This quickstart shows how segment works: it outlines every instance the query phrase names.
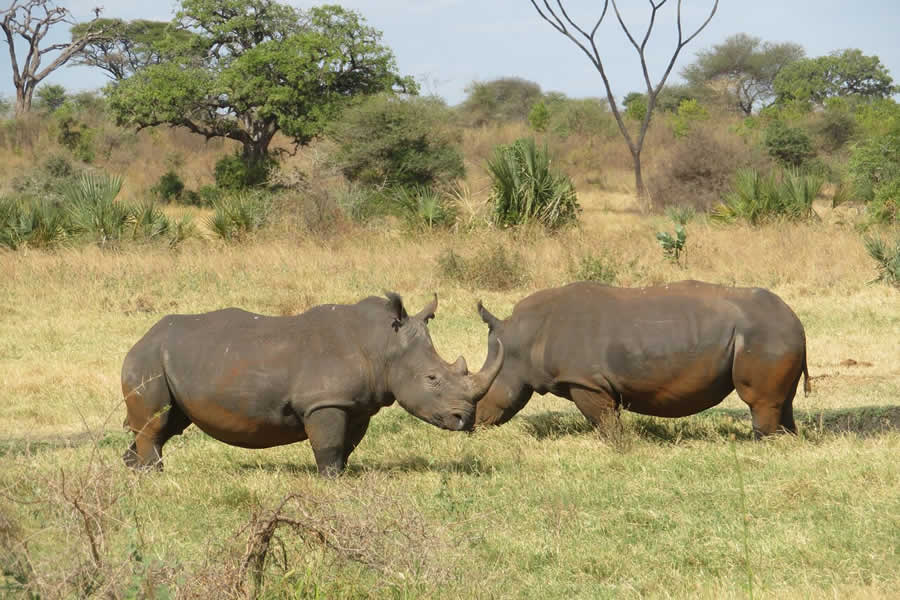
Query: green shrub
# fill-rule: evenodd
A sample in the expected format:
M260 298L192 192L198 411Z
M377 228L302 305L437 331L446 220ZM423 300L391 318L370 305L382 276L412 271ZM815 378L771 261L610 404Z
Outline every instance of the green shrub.
M874 281L882 281L891 285L900 287L900 236L895 240L892 248L890 243L875 237L865 237L864 242L866 249L869 254L876 262L879 275Z
M656 232L656 238L660 245L666 258L671 262L679 265L682 256L686 254L686 241L687 235L683 224L675 224L674 236L668 232Z
M123 182L122 177L105 174L85 173L77 181L66 184L63 188L63 194L71 222L73 231L93 239L102 245L120 239L130 216L130 210L126 205L115 201Z
M766 130L764 143L770 156L784 166L793 167L799 167L814 155L811 141L808 135L801 129L788 126L782 120L774 120Z
M796 170L787 170L765 175L754 169L741 169L736 173L731 191L724 197L724 202L714 209L711 215L711 219L722 222L731 222L742 220L754 225L779 218L798 220L813 217L812 204L824 185L824 179L815 175L803 174Z
M57 154L48 157L44 162L43 167L45 171L50 177L60 179L70 177L74 171L70 161L64 156Z
M94 131L78 119L75 106L67 102L53 113L54 118L58 131L58 142L69 150L81 161L87 163L92 162L95 156L95 151L93 145Z
M544 101L542 100L535 103L532 107L527 119L530 125L535 131L540 132L546 131L550 120L550 113L548 108Z
M573 135L582 135L594 138L611 138L619 135L617 126L608 108L608 102L596 98L574 99L567 98L561 94L548 94L544 101L550 113L548 128L553 134L563 138Z
M857 122L845 98L833 98L826 101L826 108L822 113L815 127L815 132L821 137L823 148L828 152L833 152L843 147L854 135L857 129Z
M40 200L23 205L14 199L3 197L0 201L0 245L14 250L22 246L35 247L53 247L62 243L70 236L71 226L66 214L57 203L49 200Z
M237 191L262 185L266 182L269 174L275 165L275 161L269 157L257 159L249 158L237 153L220 158L215 164L214 171L216 186L224 190Z
M541 99L541 89L538 84L520 78L508 77L485 82L473 82L466 89L468 96L457 109L470 126L479 126L492 122L525 121L534 103Z
M449 248L438 259L438 269L442 277L462 285L483 289L501 291L513 289L523 286L529 281L530 277L521 254L515 251L510 252L501 244L496 244L489 252L477 254L469 260Z
M549 229L555 229L574 222L580 209L578 205L574 186L568 176L551 170L549 153L546 148L538 149L533 138L522 138L509 145L501 145L496 148L493 156L488 162L488 170L492 180L491 199L494 209L494 222L505 227L537 222Z
M214 206L216 212L209 217L207 222L209 229L225 241L242 241L258 230L265 226L270 216L270 204L269 197L259 192L242 192L221 197Z
M337 150L329 158L330 162L338 166L349 181L370 186L393 187L429 186L446 184L463 177L466 173L460 148L460 131L452 126L452 111L438 98L404 98L382 95L373 97L356 107L345 111L340 119L330 126L329 137L337 143Z
M451 227L456 221L456 211L446 195L430 187L417 186L413 188L397 188L391 194L400 214L411 226L432 229L436 227Z
M871 221L876 223L887 224L896 223L900 222L900 176L880 185L876 188L873 200L866 207L867 212Z
M870 137L852 146L849 162L849 171L856 197L865 202L871 202L875 197L877 188L900 177L900 134L891 134Z
M174 200L179 200L185 188L184 184L179 175L174 170L170 170L161 176L156 185L151 188L151 192L163 202L168 203Z
M618 267L612 260L604 256L596 256L590 253L581 257L576 268L572 270L572 275L575 281L593 281L610 285L614 284L618 276Z
M679 104L675 114L672 118L672 127L675 137L683 137L689 134L693 124L699 121L707 120L710 117L708 111L695 99L685 99Z

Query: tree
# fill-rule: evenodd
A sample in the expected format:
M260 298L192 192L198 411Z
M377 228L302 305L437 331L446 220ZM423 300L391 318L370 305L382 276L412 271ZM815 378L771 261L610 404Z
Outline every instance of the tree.
M655 85L651 82L645 51L655 23L658 12L669 0L650 0L651 12L648 27L642 39L638 41L626 25L617 5L617 0L604 0L601 14L589 31L575 23L570 17L563 6L562 0L557 0L557 9L553 8L548 0L543 0L543 8L534 0L530 0L540 16L556 30L571 40L588 58L599 73L604 84L611 111L632 155L634 168L636 193L641 197L646 193L641 170L641 153L644 141L658 97L682 49L700 33L712 19L718 7L718 0L714 0L712 8L708 16L694 32L685 37L682 25L681 10L682 0L678 0L676 13L677 35L676 45L662 76ZM636 137L629 131L619 109L596 44L596 35L608 11L610 4L623 31L638 54L647 91L647 108Z
M801 45L789 42L781 43L763 42L760 38L740 33L729 37L722 43L698 52L696 61L682 70L681 74L692 87L699 89L712 85L724 94L728 103L748 116L760 105L767 106L775 97L774 82L779 73L788 65L804 57L805 52Z
M888 71L877 56L866 56L858 49L846 49L826 56L796 61L783 69L774 80L774 89L779 102L794 101L806 102L822 106L827 98L836 97L854 97L864 99L880 99L890 97L896 90Z
M468 120L472 125L479 126L491 121L526 121L533 105L542 98L541 87L537 84L527 80L515 77L505 77L486 82L473 82L466 89L468 96L460 107L462 112L468 116Z
M120 81L132 75L142 68L164 62L175 54L175 48L188 49L193 35L190 31L176 29L168 22L144 20L124 21L120 19L101 19L96 21L96 25L102 27L107 35L90 41L72 59L70 66L87 66L100 69L114 81ZM91 24L81 23L71 28L72 40L83 37Z
M381 32L365 25L359 14L331 5L300 11L272 0L183 0L172 27L195 35L172 44L170 60L145 67L110 87L109 104L119 123L143 128L160 125L181 126L208 138L225 137L242 143L244 160L255 163L266 159L272 139L280 130L298 145L306 144L345 107L361 96L387 91L417 92L414 81L397 75L393 53L380 43Z
M6 11L0 12L0 29L5 35L9 51L16 95L15 116L30 112L34 92L39 83L55 70L63 65L87 44L103 36L104 32L95 19L86 25L81 36L66 44L52 44L42 48L41 44L51 28L60 23L71 23L71 14L68 9L55 6L54 0L14 0ZM17 38L24 40L28 46L24 63L20 67L16 49ZM50 64L41 69L42 59L50 53L56 53Z
M65 87L57 84L41 85L36 91L39 108L45 109L49 112L54 112L64 104L67 98Z

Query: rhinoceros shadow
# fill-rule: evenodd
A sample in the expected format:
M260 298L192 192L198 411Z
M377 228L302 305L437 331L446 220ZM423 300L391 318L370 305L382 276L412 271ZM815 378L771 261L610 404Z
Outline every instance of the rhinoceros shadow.
M390 472L406 473L427 472L431 471L478 475L486 474L491 467L475 455L466 453L459 460L431 460L424 456L411 456L398 460L385 461L351 458L343 473L345 477L353 477L369 472L392 473ZM317 473L317 467L313 461L307 462L299 458L296 462L283 461L254 463L244 462L237 464L241 469L252 471L278 472L290 474L305 475Z
M626 432L648 441L673 443L683 440L719 440L733 436L740 441L753 439L749 411L736 408L712 408L693 416L671 419L644 416L631 413L621 413L622 427ZM801 430L818 434L854 434L861 437L872 437L886 432L900 430L900 406L864 406L842 409L812 410L794 410L794 417ZM595 433L596 429L578 411L553 411L521 416L525 431L537 439L554 439Z

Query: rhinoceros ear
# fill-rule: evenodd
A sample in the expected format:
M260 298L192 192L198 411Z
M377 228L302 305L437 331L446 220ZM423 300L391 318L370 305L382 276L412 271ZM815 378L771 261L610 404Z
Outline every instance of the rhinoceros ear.
M437 295L435 292L432 302L416 315L415 318L421 319L427 324L429 320L433 319L438 305Z
M385 291L385 294L388 299L389 310L393 317L392 326L396 332L408 319L408 314L403 304L402 298L397 293Z
M489 325L489 330L491 331L495 330L498 325L500 321L486 309L483 305L480 299L477 304L477 309L479 314L484 322Z

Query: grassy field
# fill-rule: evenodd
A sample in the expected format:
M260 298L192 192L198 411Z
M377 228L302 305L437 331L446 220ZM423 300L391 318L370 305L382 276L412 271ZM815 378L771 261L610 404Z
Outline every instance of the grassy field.
M621 195L581 186L582 227L551 238L538 232L409 233L400 228L360 229L325 239L308 239L285 230L237 247L193 240L175 252L157 246L0 253L0 581L0 596L80 597L499 598L775 597L786 598L889 598L900 586L900 295L888 286L867 284L876 273L853 229L828 224L715 227L698 220L689 224L686 268L665 261L653 233L672 226L664 217L633 213ZM687 419L665 420L623 414L624 432L608 438L593 432L571 403L551 396L537 397L507 426L466 435L437 430L393 406L376 415L345 476L330 482L317 477L309 444L254 451L225 446L192 427L167 445L164 473L133 474L119 460L131 437L124 431L118 372L128 348L162 315L237 306L268 314L295 314L322 302L351 302L386 289L398 291L416 311L437 291L441 303L431 329L437 350L449 361L462 353L474 368L484 360L487 330L473 309L479 298L499 317L534 290L578 279L586 258L603 261L620 285L642 285L685 278L771 288L794 308L806 326L813 394L795 400L801 434L752 442L747 408L733 395L717 408ZM489 267L477 287L453 276L442 259L450 248L474 265L480 257L505 257L517 283L508 290Z

